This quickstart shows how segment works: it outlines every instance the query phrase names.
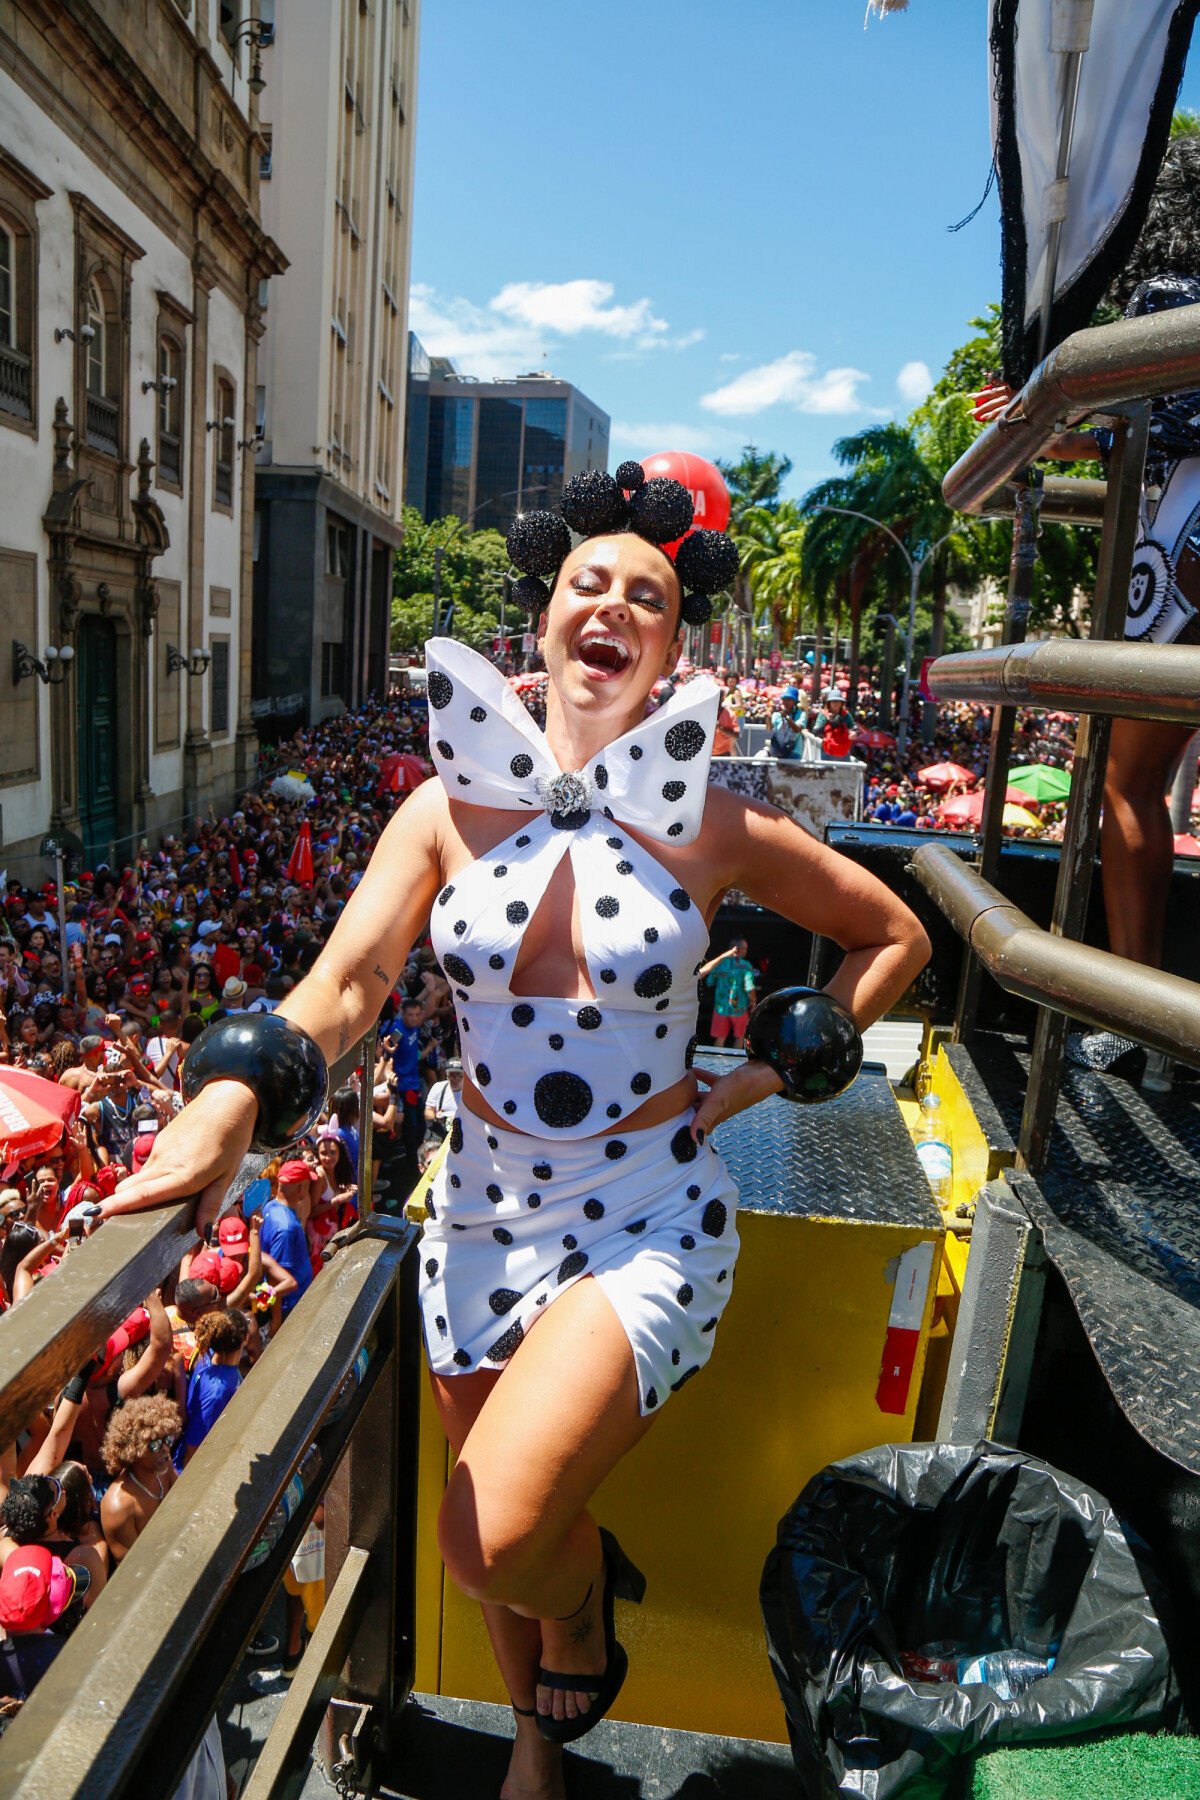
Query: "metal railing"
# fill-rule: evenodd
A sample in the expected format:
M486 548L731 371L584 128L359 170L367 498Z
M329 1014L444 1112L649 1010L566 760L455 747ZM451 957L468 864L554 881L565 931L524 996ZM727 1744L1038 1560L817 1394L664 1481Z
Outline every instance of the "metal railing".
M927 678L936 699L1049 708L1110 717L1129 717L1200 726L1200 647L1119 641L1101 642L1067 639L1046 639L945 656L932 665Z
M1002 644L997 650L939 659L928 676L937 697L991 701L994 707L978 869L952 878L940 859L923 850L913 870L967 939L955 1021L955 1037L967 1040L975 1028L982 970L1040 1003L1017 1153L1018 1164L1038 1173L1047 1159L1057 1105L1068 1017L1111 1029L1186 1061L1194 1060L1196 989L1153 970L1079 946L1091 892L1111 719L1117 715L1200 723L1200 654L1190 648L1125 645L1123 636L1149 435L1150 397L1193 388L1200 380L1200 309L1183 309L1075 333L1043 360L1003 415L978 438L943 479L948 503L966 512L1014 512L1013 551ZM1007 776L1017 704L1063 707L1080 715L1050 930L1042 934L996 891ZM1089 641L1026 642L1041 516L1093 522L1100 510L1101 534ZM1107 416L1114 432L1106 483L1046 479L1028 466L1060 428L1097 412ZM1156 1020L1148 1016L1156 996L1167 1011ZM1100 988L1090 979L1096 968L1105 972Z
M1107 494L1107 483L1100 479L1046 475L1042 481L1038 515L1042 521L1060 522L1099 527L1102 522ZM986 496L979 506L980 515L986 518L1014 517L1023 485L1018 480L1009 480Z
M259 1800L295 1794L324 1710L337 1690L355 1709L354 1743L364 1758L385 1745L389 1722L401 1712L414 1670L415 1500L419 1350L416 1328L416 1226L372 1210L370 1104L364 1106L359 1173L360 1217L244 1382L192 1461L0 1740L0 1792L17 1800L104 1799L173 1793L319 1501L326 1501L327 1602L245 1794ZM109 1221L0 1324L0 1414L9 1443L39 1405L46 1403L130 1309L169 1273L191 1241L191 1202ZM313 1443L320 1452L320 1473L261 1566L243 1567L293 1474ZM337 1084L362 1061L369 1096L376 1040L372 1031L330 1073ZM248 1156L232 1188L238 1194L267 1160ZM356 1384L356 1357L368 1346L366 1372Z
M158 469L160 477L178 485L182 479L182 441L178 434L162 430L159 434L159 454Z
M1114 1030L1193 1065L1200 1066L1200 985L1044 930L944 844L929 843L916 851L910 864L914 876L1000 987L1097 1028Z
M971 514L979 513L990 495L1034 460L1063 426L1097 413L1122 412L1130 405L1158 396L1200 387L1200 321L1195 308L1183 308L1083 330L1068 337L1040 363L1004 413L982 433L943 478L943 494L950 507Z
M85 436L88 445L107 454L115 456L119 455L119 406L117 401L89 392L86 397L85 424Z
M32 402L31 357L9 345L0 345L0 409L14 416L27 420L32 419Z

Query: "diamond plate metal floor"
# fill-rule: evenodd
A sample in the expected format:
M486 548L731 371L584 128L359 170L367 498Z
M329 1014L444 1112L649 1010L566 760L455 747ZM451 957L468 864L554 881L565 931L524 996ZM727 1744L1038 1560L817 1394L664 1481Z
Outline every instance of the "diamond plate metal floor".
M798 1788L790 1751L783 1746L603 1721L566 1753L566 1788L572 1800L724 1800L797 1800ZM383 1783L378 1800L495 1800L507 1766L512 1732L511 1716L501 1707L420 1694L409 1704L396 1759L405 1771L397 1788Z
M915 1225L939 1233L942 1223L883 1067L866 1065L852 1087L836 1100L810 1106L780 1099L768 1100L720 1124L714 1141L739 1188L739 1208L854 1223ZM723 1074L743 1061L742 1053L703 1048L696 1053L696 1065Z
M1015 1190L1044 1235L1047 1251L1059 1269L1112 1392L1132 1425L1154 1448L1193 1473L1200 1474L1200 1083L1187 1071L1178 1071L1175 1092L1153 1097L1115 1077L1069 1068L1065 1072L1047 1168L1041 1176L1009 1175ZM1028 1076L1029 1056L1020 1040L979 1035L970 1044L971 1059L1009 1141L1016 1139Z

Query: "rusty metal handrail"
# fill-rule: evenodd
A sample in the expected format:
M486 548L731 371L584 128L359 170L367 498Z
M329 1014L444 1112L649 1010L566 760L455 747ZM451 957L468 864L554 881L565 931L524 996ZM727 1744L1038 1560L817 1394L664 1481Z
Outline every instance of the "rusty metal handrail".
M1070 335L1040 363L1006 411L981 434L945 475L942 486L946 503L955 510L978 515L990 495L1038 457L1063 425L1134 402L1200 386L1200 317L1187 307L1083 330Z
M1200 646L1050 638L943 656L928 669L927 682L937 699L1057 709L1109 717L1129 717L1200 726Z
M1001 988L1100 1029L1112 1030L1193 1066L1200 1066L1200 985L1042 929L945 845L929 844L915 852L910 865L913 875Z

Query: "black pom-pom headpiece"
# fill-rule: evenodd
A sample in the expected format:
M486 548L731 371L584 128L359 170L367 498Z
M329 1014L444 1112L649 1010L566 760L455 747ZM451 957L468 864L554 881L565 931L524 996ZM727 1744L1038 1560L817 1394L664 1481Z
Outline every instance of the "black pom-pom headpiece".
M559 512L535 511L518 515L505 539L512 562L523 576L512 588L513 602L533 615L541 612L549 601L552 583L571 546L571 531L585 537L631 531L660 548L682 539L673 559L683 590L682 621L702 625L712 614L708 597L728 587L738 572L737 549L725 533L693 528L693 504L687 488L670 478L656 477L648 480L640 463L627 460L618 467L615 477L602 470L586 470L572 477L565 485Z

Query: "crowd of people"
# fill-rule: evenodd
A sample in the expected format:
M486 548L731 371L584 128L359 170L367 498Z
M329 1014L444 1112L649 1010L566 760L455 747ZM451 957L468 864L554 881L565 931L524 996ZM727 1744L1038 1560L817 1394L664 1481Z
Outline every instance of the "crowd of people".
M0 1092L8 1089L0 1147L0 1311L14 1311L101 1227L102 1202L150 1155L157 1132L181 1105L182 1064L207 1023L228 1015L272 1010L313 964L407 786L428 768L425 706L418 686L312 727L263 754L260 779L226 817L212 815L140 849L129 865L72 871L63 892L8 879L0 924ZM196 1239L171 1275L96 1350L58 1398L0 1453L0 1714L18 1706L164 1502L250 1370L287 1326L288 1316L357 1213L360 1128L371 1107L375 1191L384 1205L400 1205L436 1143L451 1130L463 1080L449 992L427 940L417 945L381 1016L376 1065L336 1092L316 1131L269 1167L205 1240ZM941 708L931 744L916 730L903 758L879 724L880 696L865 680L850 706L843 682L795 666L748 675L722 670L724 754L736 754L744 725L759 722L782 741L801 729L867 763L865 814L881 824L934 826L955 785L935 791L919 779L929 762L957 763L969 788L985 773L990 715L966 704ZM710 992L703 1027L715 1040L741 1044L758 979L740 940L703 967ZM295 1667L320 1599L310 1535L303 1574L290 1577L286 1638L256 1644L286 1671ZM1072 720L1020 714L1015 760L1071 769ZM7 1099L24 1109L37 1097L41 1125L20 1132ZM1054 834L1062 808L1031 805L1041 830ZM525 699L537 716L541 686L525 679ZM312 866L296 862L302 837Z
M0 1312L14 1311L102 1226L103 1201L149 1157L158 1131L182 1104L182 1063L206 1025L227 1015L271 1011L313 964L400 798L388 776L399 756L422 757L427 738L424 707L397 696L311 728L263 756L261 779L227 816L194 820L186 831L142 844L131 864L73 871L62 891L6 880L0 935ZM94 1352L51 1407L30 1417L18 1439L0 1452L0 1720L16 1711L167 1497L251 1368L286 1330L289 1314L357 1214L359 1135L364 1107L371 1107L378 1196L398 1204L414 1181L426 1133L426 1085L447 1079L449 992L420 946L383 1010L376 1063L336 1093L315 1132L273 1163L204 1239L196 1238L172 1273ZM319 1516L289 1576L286 1639L261 1634L254 1651L290 1673L320 1607ZM302 825L311 844L311 869L289 877Z

